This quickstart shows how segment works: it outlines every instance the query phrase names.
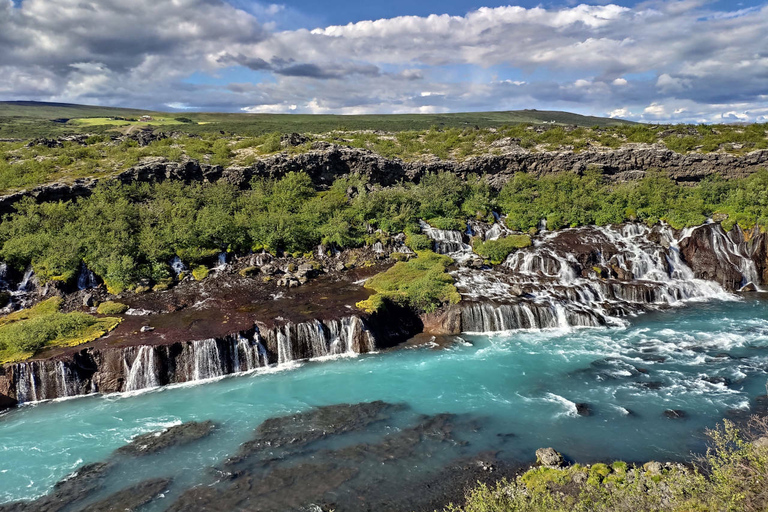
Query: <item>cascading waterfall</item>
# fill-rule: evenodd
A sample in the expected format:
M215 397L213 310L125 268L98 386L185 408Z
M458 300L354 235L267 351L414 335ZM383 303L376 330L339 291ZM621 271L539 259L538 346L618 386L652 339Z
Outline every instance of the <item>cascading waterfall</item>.
M512 253L503 266L506 270L480 272L461 269L453 272L458 287L464 296L481 303L466 305L462 311L462 331L485 332L518 329L611 325L625 325L622 316L636 313L649 308L673 305L688 300L732 297L718 283L694 278L694 273L681 257L678 243L694 231L687 230L678 235L666 225L652 229L642 224L628 224L623 226L587 227L547 233L531 247ZM713 242L718 257L740 269L746 281L758 279L755 265L718 225ZM608 269L619 278L607 278L602 274ZM525 312L529 310L534 313L532 321Z
M459 231L437 229L431 226L422 220L419 220L420 226L423 233L434 241L435 251L440 254L466 254L471 255L472 249L468 244L464 243L462 233Z

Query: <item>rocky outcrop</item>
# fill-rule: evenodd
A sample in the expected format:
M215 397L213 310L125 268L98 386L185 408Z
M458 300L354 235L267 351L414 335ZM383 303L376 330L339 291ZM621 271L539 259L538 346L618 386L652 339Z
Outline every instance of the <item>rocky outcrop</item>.
M335 320L287 323L269 328L259 323L252 329L217 338L155 345L88 347L74 353L49 359L28 361L0 367L0 407L9 407L20 403L89 394L131 391L178 383L207 379L295 361L337 355L366 353L395 345L420 331L422 326L413 313L393 311L363 317L351 316Z
M745 177L768 166L768 150L759 150L740 156L723 153L701 153L680 154L659 146L634 146L608 151L574 151L531 152L517 148L498 155L485 155L468 159L462 162L436 159L420 162L406 162L397 158L388 159L368 150L317 142L309 152L295 154L282 153L260 159L250 166L223 168L188 159L175 163L161 158L152 158L111 178L121 182L178 180L187 182L224 180L241 187L247 186L253 177L279 178L294 170L307 172L319 188L327 187L337 178L352 174L367 176L370 183L388 186L403 181L417 181L429 173L443 171L453 173L465 178L472 175L487 176L492 187L501 187L516 172L528 172L539 176L568 171L583 172L590 168L598 169L612 181L629 181L642 178L648 170L657 169L666 171L671 178L679 182L696 182L713 174L719 174L728 179ZM54 183L0 197L0 213L8 213L21 198L29 196L38 201L53 201L69 199L89 194L99 180L91 178L78 180L72 183ZM291 139L287 143L299 142Z

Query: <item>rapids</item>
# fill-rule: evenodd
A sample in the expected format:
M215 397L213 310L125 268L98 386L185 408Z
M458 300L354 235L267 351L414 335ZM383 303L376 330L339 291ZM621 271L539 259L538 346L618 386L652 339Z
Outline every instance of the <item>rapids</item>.
M399 350L260 368L258 344L240 338L239 365L254 370L237 376L217 377L216 368L194 368L212 379L150 390L43 402L19 407L0 416L0 502L30 499L50 491L53 485L87 462L111 461L102 486L82 503L93 502L148 478L173 479L147 510L182 510L192 495L204 501L211 489L223 490L214 500L238 500L238 480L251 474L275 483L275 491L259 497L275 509L296 506L291 497L335 506L337 510L410 510L435 505L424 482L435 482L460 460L487 459L497 451L496 464L530 462L536 447L552 446L579 462L612 459L644 460L681 460L704 449L703 429L726 417L740 418L765 402L757 398L764 394L768 367L768 300L753 297L740 300L713 300L688 307L661 310L625 320L621 326L511 331L479 335L463 335L443 349L431 344ZM326 410L322 416L341 414L340 424L360 426L313 435L300 449L280 451L274 443L265 451L244 448L258 426L270 418L286 417L285 426L307 420L314 407L377 401L391 404L375 414L356 407ZM212 420L218 425L210 436L138 460L113 453L136 436L186 422ZM154 372L150 349L138 349L133 378L151 379ZM668 419L666 410L685 410L685 419ZM233 482L220 476L229 466L239 472Z

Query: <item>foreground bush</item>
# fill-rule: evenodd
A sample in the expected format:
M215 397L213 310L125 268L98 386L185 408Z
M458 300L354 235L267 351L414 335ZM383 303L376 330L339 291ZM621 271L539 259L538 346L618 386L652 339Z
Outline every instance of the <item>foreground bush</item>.
M454 304L460 302L460 296L454 285L452 276L445 271L452 262L451 258L428 251L419 251L416 258L403 262L398 262L388 270L373 277L365 283L365 287L376 292L372 297L356 305L369 313L384 308L387 300L397 304L410 307L418 311L431 312L444 304Z
M113 329L120 323L120 319L111 317L99 318L80 312L60 313L61 298L53 298L42 302L31 308L13 313L0 318L0 363L12 362L27 359L44 348L74 346L97 339Z
M768 436L768 418L754 417L746 428L742 431L727 419L716 430L707 431L710 443L707 454L699 459L693 468L675 464L647 463L641 467L629 466L621 461L610 465L598 464L588 467L577 465L562 469L541 467L531 469L513 481L503 480L494 485L481 484L467 493L465 507L448 506L444 512L541 512L545 511L568 512L652 512L656 511L739 512L754 512L768 510Z

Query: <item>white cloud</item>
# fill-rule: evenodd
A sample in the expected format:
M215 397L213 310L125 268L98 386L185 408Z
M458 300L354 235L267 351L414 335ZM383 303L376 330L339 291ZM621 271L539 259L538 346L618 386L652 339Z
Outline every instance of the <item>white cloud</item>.
M231 0L243 10L218 0L99 0L24 0L17 8L7 0L0 0L0 91L6 99L43 99L137 106L192 105L215 110L258 112L430 112L527 108L547 108L654 121L693 121L737 118L764 119L768 111L764 80L768 73L768 7L716 12L705 0L652 0L630 8L607 4L554 8L509 6L474 10L463 16L406 16L320 28L273 32L258 20L295 14L281 4L257 4L244 0ZM186 79L194 73L227 76L223 69L241 65L259 73L256 83L195 82ZM496 78L511 69L515 79Z

